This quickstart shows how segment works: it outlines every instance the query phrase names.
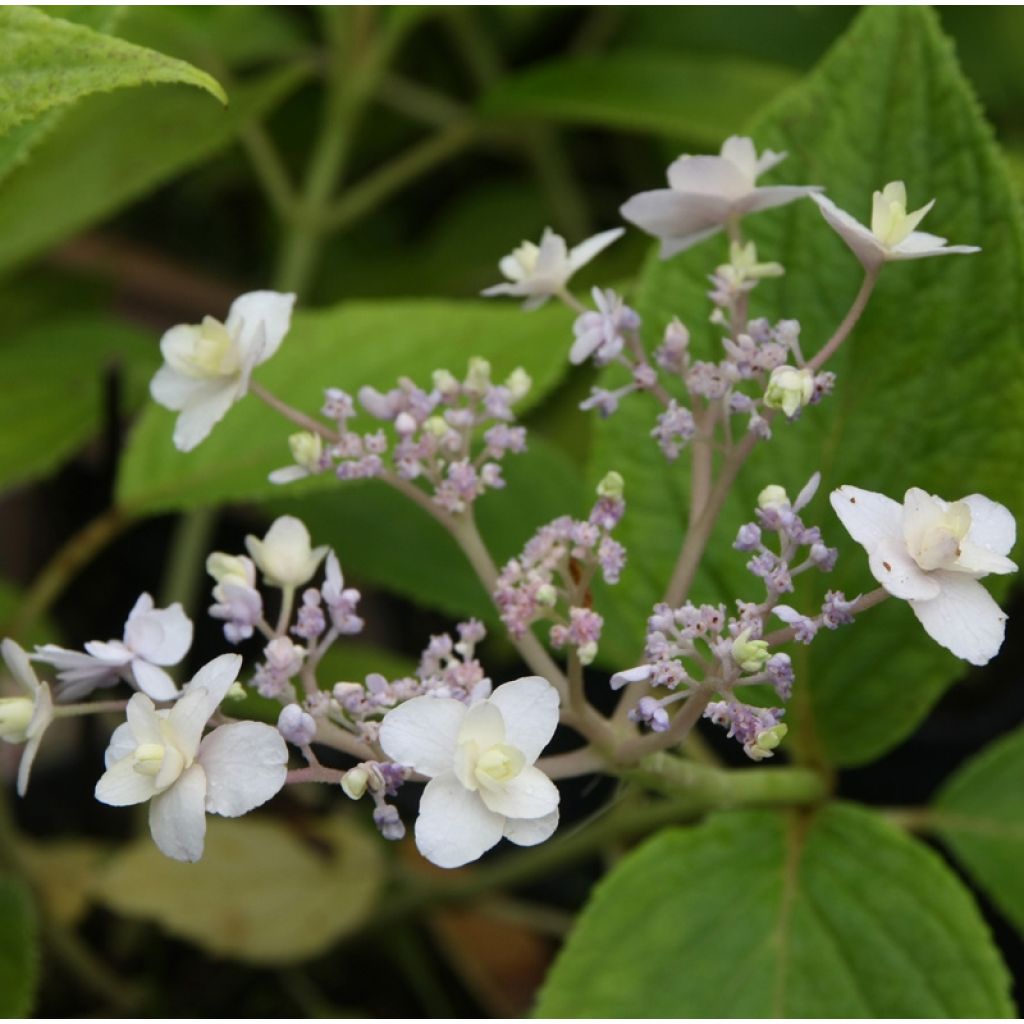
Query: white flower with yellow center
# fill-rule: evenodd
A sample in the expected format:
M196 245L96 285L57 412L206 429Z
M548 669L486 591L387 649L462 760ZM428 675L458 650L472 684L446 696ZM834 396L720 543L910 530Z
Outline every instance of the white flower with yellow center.
M523 847L547 840L558 824L558 788L534 764L558 725L559 695L547 680L534 675L498 686L490 698L468 707L457 700L425 696L412 699L390 711L381 723L380 746L391 759L430 778L422 795L415 830L416 844L423 856L440 867L453 868L475 860L505 837Z
M618 228L600 233L569 249L563 237L546 227L539 246L527 240L500 261L499 267L507 281L487 288L481 293L486 296L506 295L524 297L523 309L533 309L542 305L551 297L563 293L572 275L595 257L623 234L623 229Z
M667 173L669 188L642 192L630 198L619 210L624 218L662 241L661 257L668 258L714 235L728 223L750 213L783 205L819 191L818 186L757 186L757 178L785 159L786 154L767 150L758 155L752 139L733 135L723 143L719 155L681 156L670 165Z
M980 251L979 247L967 245L948 245L945 238L916 230L917 226L934 205L934 199L916 211L908 212L906 187L902 181L894 181L873 194L871 228L867 228L823 195L813 195L814 199L826 220L855 254L866 270L876 269L887 261L916 259L939 255L971 253Z
M846 485L831 493L831 503L847 531L868 551L870 571L889 593L907 601L930 637L957 656L975 665L985 665L998 651L1004 639L1006 616L978 580L991 573L1008 574L1018 568L1007 556L1016 539L1015 519L1005 507L977 493L951 504L916 487L906 492L903 506L883 495Z
M13 640L3 639L0 651L8 671L23 692L22 696L0 698L0 740L12 744L25 744L20 761L17 782L17 794L24 797L28 786L31 769L44 733L54 717L53 702L48 684L38 679L24 650Z
M160 404L179 413L173 436L175 445L182 451L189 451L207 437L215 424L220 421L234 402L246 395L252 370L275 353L289 328L295 296L268 291L258 291L242 295L232 304L225 324L209 316L198 325L177 325L164 334L160 345L165 364L160 368L150 384L151 396Z
M245 543L251 557L269 585L290 589L300 586L310 579L329 549L326 545L312 549L309 533L305 525L294 516L283 516L275 520L262 540L251 535L246 537Z
M287 746L277 730L262 723L238 722L218 727L203 738L203 730L235 682L243 660L237 655L222 655L204 666L185 688L183 696L171 709L157 711L147 696L138 693L127 703L127 721L115 731L105 755L106 771L95 787L96 799L111 806L128 806L150 801L149 825L155 843L166 856L183 861L197 861L203 853L207 812L232 817L243 815L272 798L283 786L287 775Z

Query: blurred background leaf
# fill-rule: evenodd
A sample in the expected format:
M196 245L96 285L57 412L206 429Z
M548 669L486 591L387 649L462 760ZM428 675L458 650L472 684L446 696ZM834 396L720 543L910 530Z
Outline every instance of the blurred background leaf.
M9 876L0 876L0 1015L13 1018L29 1016L33 1006L39 971L39 955L37 947L36 918L29 890L21 881Z

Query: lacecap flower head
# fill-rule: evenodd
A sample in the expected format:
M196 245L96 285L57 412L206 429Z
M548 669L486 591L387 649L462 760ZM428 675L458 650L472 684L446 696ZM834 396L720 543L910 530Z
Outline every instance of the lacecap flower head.
M167 331L161 340L161 352L165 361L149 385L152 396L159 404L179 413L173 435L174 444L182 451L189 451L205 439L234 403L246 394L253 369L274 355L289 328L296 295L265 291L243 294L232 304L225 324L209 316L198 325L178 325Z
M757 186L757 178L780 163L787 155L767 150L758 155L753 141L748 137L732 136L723 143L719 156L681 156L668 167L669 188L642 192L630 198L619 210L625 219L661 240L661 257L667 258L691 247L716 233L729 222L746 214L786 204L821 190L818 186Z
M560 697L549 681L534 675L498 686L490 698L469 706L455 699L429 696L415 697L388 712L380 727L380 747L395 762L430 778L422 795L415 830L416 844L423 856L439 866L452 869L477 859L504 837L523 847L547 840L558 824L559 790L534 763L557 729Z
M907 600L926 632L939 644L974 665L985 665L998 651L1004 639L1006 616L978 580L991 573L1006 574L1018 568L1007 556L1015 541L1016 527L1013 515L1003 506L977 493L951 504L916 487L906 491L903 506L883 495L846 485L831 493L831 504L851 536L866 549L872 574L891 595Z

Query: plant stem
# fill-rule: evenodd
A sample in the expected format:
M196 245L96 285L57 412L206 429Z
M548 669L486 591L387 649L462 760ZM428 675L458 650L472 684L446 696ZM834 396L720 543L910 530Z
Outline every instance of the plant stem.
M104 547L128 528L133 522L132 517L118 508L111 507L89 522L70 537L45 566L28 591L17 612L6 627L6 633L16 638L24 637L41 616L45 614L71 581Z
M860 288L848 312L832 336L815 356L807 364L809 368L815 371L821 368L843 343L859 320L865 309L877 282L881 266L866 271Z
M217 518L217 508L210 507L191 510L181 515L176 525L171 543L171 551L165 570L160 593L160 606L165 607L175 602L180 602L188 613L192 613L198 604L206 559Z

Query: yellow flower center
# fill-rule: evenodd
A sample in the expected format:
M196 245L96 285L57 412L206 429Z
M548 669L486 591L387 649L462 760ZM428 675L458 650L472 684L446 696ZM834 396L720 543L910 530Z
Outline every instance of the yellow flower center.
M166 752L164 745L153 743L146 743L138 746L135 750L133 756L133 767L135 771L143 775L154 777L158 775L163 764Z

